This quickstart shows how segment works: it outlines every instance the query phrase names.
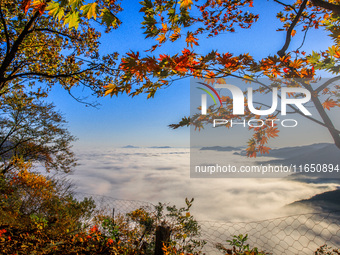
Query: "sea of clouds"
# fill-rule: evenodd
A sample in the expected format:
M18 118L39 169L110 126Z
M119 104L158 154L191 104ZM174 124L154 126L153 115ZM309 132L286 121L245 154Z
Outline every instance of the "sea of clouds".
M98 149L89 149L77 151L78 165L70 178L75 183L78 192L83 193L109 196L114 198L132 200L140 200L154 203L163 202L183 206L185 198L195 198L192 212L198 220L238 221L267 219L302 212L300 207L299 211L284 206L298 200L309 198L313 195L336 189L338 184L333 183L321 184L305 183L284 178L277 179L271 178L262 179L256 178L215 178L211 179L201 178L190 178L190 159L189 155L190 149L184 148L119 148L110 150ZM231 152L225 152L231 161L251 164L254 160L239 155L235 155Z

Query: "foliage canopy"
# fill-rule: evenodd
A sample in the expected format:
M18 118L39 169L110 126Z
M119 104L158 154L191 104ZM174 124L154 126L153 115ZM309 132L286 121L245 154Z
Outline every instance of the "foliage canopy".
M257 3L251 0L210 0L204 1L194 0L145 0L140 2L143 19L141 26L146 38L152 38L156 42L145 54L144 49L122 53L113 52L103 55L99 50L101 25L108 34L113 29L117 29L122 21L118 18L122 9L116 0L87 1L79 0L33 0L14 1L2 0L1 4L0 27L1 38L0 45L0 94L6 93L23 84L37 85L48 91L54 84L59 84L72 94L72 87L83 86L89 88L92 94L99 96L126 93L132 97L145 92L149 97L153 97L158 89L168 86L176 80L188 77L211 78L237 77L255 83L259 77L269 77L273 82L288 78L303 78L309 81L292 85L307 89L313 94L312 102L321 118L307 117L312 121L327 128L336 145L340 148L339 132L328 115L328 111L339 106L339 86L330 89L331 83L339 80L340 64L339 31L339 0L298 0L287 3L283 1L272 0L283 9L275 15L283 25L275 29L268 25L269 30L285 33L285 40L278 47L278 51L261 59L257 59L247 52L236 55L231 52L212 51L206 54L199 54L199 41L226 33L251 29L260 17L258 13ZM316 29L324 29L335 42L331 46L320 51L306 52L302 50L307 34ZM248 156L269 151L265 145L269 138L276 137L278 129L274 126L274 130L264 128L256 130L248 145ZM186 42L186 46L173 55L165 54L162 49L178 41ZM290 44L297 32L305 35L302 45L297 49L290 50ZM331 81L316 87L311 84L320 77L320 72L332 74ZM173 127L191 124L195 125L195 121L185 117L180 124ZM263 86L256 92L267 93L271 88ZM225 98L226 109L231 108L231 100ZM232 118L228 112L220 113L227 118ZM84 97L74 96L78 100L84 102ZM320 99L321 94L326 96L325 100ZM212 121L207 119L202 122Z

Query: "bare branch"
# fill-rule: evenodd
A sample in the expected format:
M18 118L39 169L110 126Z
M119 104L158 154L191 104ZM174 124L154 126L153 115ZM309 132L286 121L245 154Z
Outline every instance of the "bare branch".
M310 27L310 24L313 22L311 21L310 20L309 24L306 29L304 35L303 40L301 44L297 49L296 51L300 50L304 44L306 39L307 34Z
M41 77L54 79L55 78L65 78L75 76L83 73L89 71L93 70L99 67L101 65L95 65L95 66L83 70L78 72L70 73L58 74L52 75L44 73L35 72L23 73L14 75L6 78L5 81L11 80L17 78L32 76L39 76Z
M81 41L81 39L74 37L71 36L65 33L57 31L52 29L46 28L35 28L30 30L29 29L28 33L36 32L37 31L44 32L48 32L60 35L66 37L70 38L71 39Z
M292 5L286 4L280 1L276 0L273 1L277 3L278 3L286 7L288 7L292 9L292 11L293 9L296 14L297 14L297 11L296 10Z
M321 0L311 0L311 2L312 2L314 6L321 7L331 11L337 14L340 14L340 5L338 5L328 2Z
M281 57L285 55L285 53L289 46L291 39L291 34L293 30L300 18L305 8L308 1L309 0L304 0L300 7L300 8L294 19L287 32L286 39L285 43L281 50L280 50L276 53Z
M315 88L315 92L319 93L320 92L326 88L327 87L334 82L338 80L340 80L340 76L338 76L333 78L332 78L328 80L323 84L316 89Z

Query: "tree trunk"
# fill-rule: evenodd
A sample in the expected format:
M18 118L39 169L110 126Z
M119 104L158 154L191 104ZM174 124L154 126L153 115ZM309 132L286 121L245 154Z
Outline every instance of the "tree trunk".
M333 139L336 146L340 149L340 138L339 134L336 130L331 120L325 110L320 101L318 97L313 95L313 92L311 98L314 104L324 123L327 127Z
M155 247L155 251L154 255L164 255L163 249L162 249L165 242L165 245L168 241L169 243L170 237L170 229L169 227L159 226L156 229L156 238Z

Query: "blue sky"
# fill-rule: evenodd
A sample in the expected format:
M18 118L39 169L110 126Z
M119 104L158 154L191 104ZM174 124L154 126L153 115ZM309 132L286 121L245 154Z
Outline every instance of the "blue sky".
M124 95L118 97L89 98L89 101L96 101L101 104L98 109L87 107L77 102L72 98L61 88L55 87L52 92L50 98L64 114L69 123L69 130L80 139L76 143L76 147L119 147L129 144L140 146L160 146L167 145L175 147L189 147L189 128L174 130L169 129L167 125L178 122L184 116L189 116L190 90L189 92L190 79L185 79L157 92L154 99L147 100L145 95L139 96L132 99ZM224 34L212 39L199 39L200 46L195 48L196 52L204 54L213 50L238 54L248 52L257 59L276 53L284 44L285 32L274 32L281 24L275 17L281 6L271 1L254 1L254 11L260 11L260 20L249 30L238 29L234 34ZM142 52L155 43L152 39L145 40L141 28L142 14L138 12L140 8L138 1L122 1L122 6L124 10L118 17L124 22L121 27L109 34L105 34L101 40L100 52L104 54L116 51L122 54L131 50ZM330 45L330 41L321 30L309 34L303 49L323 49ZM187 46L185 42L164 45L157 53L163 53L174 54ZM289 49L296 49L302 43L302 34L298 32L293 39ZM328 132L324 129L325 138Z

